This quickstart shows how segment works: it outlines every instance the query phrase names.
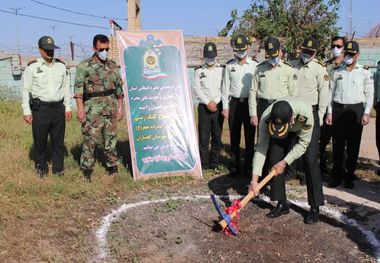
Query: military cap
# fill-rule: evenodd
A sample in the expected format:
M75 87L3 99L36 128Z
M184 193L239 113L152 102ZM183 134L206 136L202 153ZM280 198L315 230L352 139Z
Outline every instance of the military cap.
M235 37L232 42L233 49L236 51L242 51L247 49L248 48L249 40L247 36L241 35L239 35Z
M286 137L288 133L289 129L290 121L293 115L293 111L290 105L287 101L278 101L273 104L271 111L268 125L268 129L271 137L278 139L282 139Z
M265 52L265 57L267 58L271 57L275 57L279 56L279 51L281 47L280 42L277 38L273 37L268 37L265 42L264 44Z
M215 43L211 42L207 42L204 46L203 55L204 58L208 58L212 59L216 57L217 55L217 49Z
M314 52L318 50L319 46L319 41L315 38L311 36L308 36L304 41L301 48L304 50L314 51L312 52Z
M346 44L345 48L345 52L350 54L354 55L358 53L359 53L360 49L359 51L359 44L355 41L348 41Z
M51 50L58 49L61 47L56 46L52 37L48 36L44 36L40 38L38 42L38 47L45 50Z

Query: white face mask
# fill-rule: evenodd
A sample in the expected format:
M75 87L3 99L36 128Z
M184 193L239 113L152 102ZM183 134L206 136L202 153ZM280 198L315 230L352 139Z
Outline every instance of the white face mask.
M312 60L313 57L314 56L306 53L301 53L301 58L304 64L306 64Z
M343 50L343 48L334 47L331 51L332 51L332 54L334 58L335 58L341 55Z
M344 58L344 63L347 65L351 65L354 61L353 62L353 57L350 55L346 55Z
M208 66L211 66L215 64L216 62L216 57L214 58L210 59L212 58L205 58L205 61Z
M268 63L273 66L277 65L279 63L280 59L278 56L270 59L268 59Z
M243 50L245 51L236 51L235 53L236 57L238 57L239 59L243 59L246 55L247 57L247 52L248 54L247 50Z
M108 52L105 50L104 50L101 52L97 51L97 54L100 60L105 61L107 60Z

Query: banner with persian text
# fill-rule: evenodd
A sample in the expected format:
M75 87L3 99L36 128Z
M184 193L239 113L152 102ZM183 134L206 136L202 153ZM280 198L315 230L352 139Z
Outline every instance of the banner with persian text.
M186 58L182 33L178 31L147 31L129 32L117 31L117 38L121 68L123 77L129 136L134 179L147 179L153 177L183 175L192 175L198 177L202 177L198 147L195 130L193 108L187 73Z

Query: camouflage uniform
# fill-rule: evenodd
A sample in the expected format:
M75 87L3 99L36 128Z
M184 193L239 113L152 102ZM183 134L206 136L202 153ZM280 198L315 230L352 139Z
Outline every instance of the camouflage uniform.
M92 57L81 62L78 66L75 79L75 98L83 97L84 101L84 109L86 116L85 122L82 124L83 142L83 147L80 162L80 166L82 170L88 170L92 169L95 160L94 155L95 148L97 144L101 144L104 148L104 152L106 157L106 163L107 167L114 167L118 165L119 161L116 150L117 134L116 135L117 125L117 111L118 109L117 98L123 98L122 81L119 71L115 62L111 60L107 60L103 65L94 54ZM92 94L111 90L115 90L115 94L105 96L101 96L86 98Z

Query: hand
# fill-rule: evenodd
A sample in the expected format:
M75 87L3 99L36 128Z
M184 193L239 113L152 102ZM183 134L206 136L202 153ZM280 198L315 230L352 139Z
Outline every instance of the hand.
M208 110L210 110L212 112L216 112L217 110L217 105L214 101L210 101L207 105Z
M66 112L65 113L65 117L66 121L70 121L72 118L72 112L70 111Z
M271 170L275 170L276 174L274 175L277 176L283 173L285 169L287 164L285 160L283 160L279 162L273 166Z
M258 117L256 116L251 116L250 122L252 126L258 126Z
M32 115L24 115L23 117L24 121L31 125L33 121L33 119Z
M83 110L81 111L77 111L77 118L80 123L84 123L86 118L84 111Z
M361 124L364 126L368 124L370 120L369 118L369 114L363 114L362 118L361 119Z
M251 191L255 194L253 195L256 196L259 194L259 190L257 189L258 181L258 176L256 175L254 175L252 180L249 186L249 191Z
M332 125L332 114L330 113L328 113L325 119L325 123L328 125Z
M229 114L229 110L227 109L223 109L222 112L222 116L223 114L224 118L228 119Z
M122 111L118 111L117 114L117 121L119 121L123 119L123 115Z

